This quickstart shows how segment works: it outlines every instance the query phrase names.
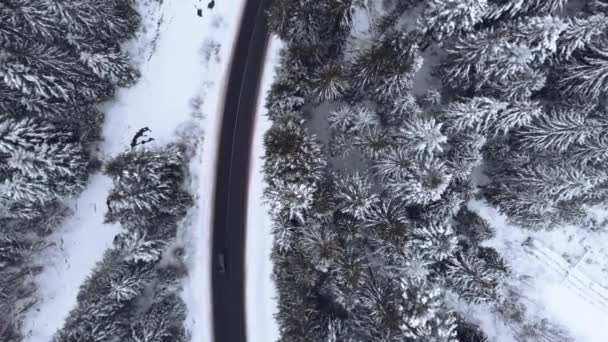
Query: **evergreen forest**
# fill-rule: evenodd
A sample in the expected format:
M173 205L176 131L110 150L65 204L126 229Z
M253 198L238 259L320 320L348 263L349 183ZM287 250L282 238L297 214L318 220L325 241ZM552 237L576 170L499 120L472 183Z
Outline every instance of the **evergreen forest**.
M463 314L454 303L481 305L519 342L574 342L569 331L537 310L531 310L509 261L484 243L496 236L496 228L467 205L473 200L485 201L505 215L510 223L532 231L547 231L575 225L590 231L605 230L605 223L588 214L592 208L605 207L608 191L608 19L607 0L274 0L268 13L270 30L285 43L275 81L267 97L266 113L273 125L264 137L266 192L274 223L273 275L278 291L278 323L282 342L338 341L427 342L493 342L475 318Z

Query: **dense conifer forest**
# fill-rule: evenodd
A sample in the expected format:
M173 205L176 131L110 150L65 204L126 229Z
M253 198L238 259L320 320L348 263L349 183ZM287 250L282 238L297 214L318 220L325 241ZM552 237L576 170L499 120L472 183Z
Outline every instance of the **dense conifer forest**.
M565 328L528 308L524 290L516 286L511 265L494 249L483 245L496 234L495 228L466 205L472 199L482 200L498 208L512 223L533 231L558 229L571 224L593 231L604 229L604 223L590 217L589 208L604 206L608 192L606 96L608 92L608 2L601 0L576 1L556 0L341 0L274 0L268 15L272 32L286 42L277 78L267 98L267 113L273 124L265 136L266 197L272 207L274 226L274 277L278 290L278 321L282 342L334 341L477 342L490 341L475 319L458 314L452 304L454 300L484 305L517 342L565 342L574 340Z

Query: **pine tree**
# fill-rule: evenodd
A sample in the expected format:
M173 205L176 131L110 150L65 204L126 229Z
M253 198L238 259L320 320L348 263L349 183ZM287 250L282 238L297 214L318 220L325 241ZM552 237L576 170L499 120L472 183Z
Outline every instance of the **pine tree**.
M420 55L417 39L413 34L395 33L391 33L385 37L376 44L356 58L351 68L351 77L356 87L367 92L372 96L382 99L391 99L396 98L404 94L412 88L413 77L416 72L421 66L423 61Z
M429 119L424 119L419 117L415 117L407 121L399 131L397 138L398 142L415 153L432 156L443 151L443 147L447 141L447 137L442 134L442 124L436 122L433 118Z
M465 181L469 178L474 169L482 164L483 158L481 151L487 140L484 136L476 133L468 134L462 133L452 137L449 141L451 148L446 155L447 164L452 171L453 176L455 180Z
M381 107L382 109L379 114L385 124L398 127L408 120L410 118L422 115L422 109L418 103L417 99L411 94L408 92L401 96L381 102Z
M559 39L557 42L557 49L559 60L569 60L576 52L585 50L594 45L595 41L603 38L608 27L607 21L604 14L598 14L587 17L575 17L571 18L567 21L568 25L565 31L561 34Z
M184 342L188 340L187 334L183 326L175 323L184 321L186 317L186 305L176 294L172 294L166 297L156 298L144 315L131 326L129 336L124 340L128 342L158 342L167 341Z
M414 164L402 178L394 179L389 179L386 185L392 195L407 204L413 204L426 205L433 201L439 200L449 185L452 177L444 163L437 158L429 157L414 158Z
M320 145L313 135L309 134L305 128L301 127L296 118L295 114L290 114L285 116L281 123L273 126L266 133L264 137L264 143L266 150L265 174L267 179L271 185L274 179L282 179L292 181L300 179L306 179L314 182L320 179L325 163Z
M599 137L608 125L608 123L603 119L591 117L585 113L579 111L566 109L558 109L551 112L547 115L540 116L530 124L526 126L517 133L517 142L522 148L539 152L544 151L551 151L566 152L571 146L578 145L585 145L590 139Z
M437 288L424 283L420 284L411 284L407 282L402 282L403 300L401 305L402 317L401 329L406 339L419 342L426 341L456 342L456 317L444 307L441 296L441 291Z
M506 18L510 19L522 16L554 13L562 9L566 2L566 0L509 0L505 1L500 1L500 3L492 6L486 11L485 16L486 18L495 20L498 19Z
M7 23L7 27L16 28L20 39L29 39L59 43L67 42L76 48L96 49L113 45L118 41L122 41L131 36L140 24L139 14L133 9L128 1L120 0L104 1L100 0L86 1L82 0L70 1L59 1L42 3L26 0L11 1L11 6L3 6L1 13L3 23Z
M421 18L418 24L421 33L429 36L434 40L440 42L455 33L471 30L473 26L481 21L488 5L486 0L477 0L457 1L451 0L445 1L437 0L433 0L425 3Z
M608 90L608 48L603 45L590 47L587 54L567 64L563 65L560 69L561 73L558 77L557 82L560 89L564 94L586 98L600 98L604 96Z
M123 153L106 165L106 173L114 179L114 187L107 200L109 210L105 217L108 222L120 222L125 224L129 221L140 219L148 219L162 214L172 216L182 216L191 201L191 197L179 188L184 179L185 150L183 146L177 145L170 145L164 148L144 149L138 149Z
M383 155L390 149L394 139L391 135L389 131L376 127L374 127L369 129L363 130L360 134L356 135L352 141L350 141L350 148L357 147L362 154L369 160L375 161ZM346 135L342 145L348 148L349 141L346 141Z
M453 102L446 106L442 112L442 119L446 122L448 134L453 134L460 132L472 131L484 135L490 133L489 130L497 120L500 112L507 108L507 104L490 98L482 97L476 97L462 102Z
M456 253L447 264L446 278L448 283L455 292L466 301L474 303L497 303L501 298L501 286L505 275L496 269L490 268L485 261L471 252L461 252Z
M367 217L372 207L377 200L377 196L372 191L371 184L367 178L355 173L355 174L336 177L337 181L336 192L335 196L337 201L339 211L345 214L352 215L355 219L362 220Z
M311 81L313 85L311 96L320 102L333 101L343 97L348 90L348 83L345 78L345 72L343 67L339 65L328 65L317 70Z
M80 145L71 142L71 133L63 132L52 126L32 119L25 119L19 120L7 119L0 122L0 151L4 163L0 169L0 173L2 205L6 208L10 208L16 205L30 206L47 202L77 193L83 189L87 178L86 173L87 159Z
M454 226L455 230L459 237L465 239L470 242L471 245L478 245L483 241L487 240L495 236L495 232L494 230L487 221L476 213L464 207L463 207L454 218L455 221Z
M328 120L330 124L330 127L338 132L354 134L377 127L379 123L379 117L372 109L364 105L357 105L353 106L343 105L330 113Z
M557 48L557 41L561 33L566 30L567 25L563 20L550 16L528 18L516 21L511 24L472 33L459 37L446 47L447 52L440 73L445 84L450 84L451 88L456 89L458 85L473 93L489 87L495 91L500 91L497 86L509 88L521 84L531 84L542 82L542 76L538 75L530 80L531 73L538 72L546 60L554 54Z
M442 261L451 257L456 250L458 241L451 225L447 222L443 222L436 220L432 220L425 222L421 222L418 227L413 230L411 239L408 244L410 248L419 249L428 259L436 261Z
M410 150L402 145L397 147L390 147L374 161L373 167L375 175L379 177L381 180L398 179L407 179L408 176L414 172L415 168L416 162Z
M303 223L305 215L311 207L314 199L316 189L314 185L294 182L286 182L280 179L274 181L272 185L266 191L265 196L271 201L272 212L276 215L284 216L290 219L296 219Z

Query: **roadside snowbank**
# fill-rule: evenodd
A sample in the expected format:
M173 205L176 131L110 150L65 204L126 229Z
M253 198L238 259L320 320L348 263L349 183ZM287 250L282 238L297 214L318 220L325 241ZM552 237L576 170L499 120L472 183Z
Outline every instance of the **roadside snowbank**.
M254 135L254 141L251 154L252 162L250 174L248 196L246 246L246 313L248 342L262 342L277 341L279 337L278 330L273 315L277 312L276 293L275 286L271 278L273 265L270 256L273 243L272 230L272 220L269 214L269 206L262 198L265 185L263 179L263 159L264 154L263 139L264 134L272 125L266 115L265 102L266 94L270 89L276 73L275 69L279 62L279 52L283 44L273 36L270 41L266 58L258 102Z
M193 52L199 51L194 61L199 64L193 68L179 67L184 73L183 77L189 80L188 72L197 77L198 82L193 82L197 90L195 96L189 95L181 105L190 105L189 113L193 119L180 126L178 134L188 137L204 131L204 139L197 147L190 168L191 183L190 188L195 197L195 207L181 229L180 238L186 247L186 260L189 270L189 276L184 280L182 297L189 308L186 325L191 334L191 342L213 342L211 283L211 239L212 209L219 136L225 96L225 89L232 57L233 46L242 16L244 0L217 1L212 13L203 14L202 26L198 32L202 34L200 40L196 40L197 47Z

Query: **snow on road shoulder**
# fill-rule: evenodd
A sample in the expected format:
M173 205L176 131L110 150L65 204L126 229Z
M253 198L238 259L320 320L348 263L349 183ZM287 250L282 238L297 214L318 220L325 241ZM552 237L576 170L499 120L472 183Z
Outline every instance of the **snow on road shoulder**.
M269 129L271 124L265 113L265 98L272 84L276 72L275 68L279 62L279 52L282 46L281 42L277 38L272 37L268 48L257 107L254 135L254 141L251 152L252 162L250 170L248 195L246 247L246 320L248 341L255 342L266 342L279 340L278 329L273 316L277 312L276 293L275 286L271 278L272 272L272 263L270 257L273 242L272 231L272 221L269 213L269 207L262 199L264 186L263 177L263 135Z
M203 11L204 24L204 39L199 41L198 60L200 67L189 71L196 74L199 81L196 95L189 98L192 120L180 126L178 134L189 136L202 131L205 138L197 147L190 166L190 188L195 197L195 206L180 229L179 238L185 246L189 275L184 281L182 296L188 307L186 326L191 335L191 342L213 342L212 320L211 275L211 243L212 207L214 194L215 176L220 128L225 96L225 89L232 57L233 47L242 16L244 0L218 1L212 13Z
M190 243L186 246L191 274L184 284L184 298L190 310L187 321L194 342L211 342L211 321L210 282L208 273L210 237L209 211L213 184L213 174L224 81L229 66L230 54L242 12L242 1L222 1L212 10L205 8L201 19L197 13L200 0L139 0L137 4L144 22L136 38L126 45L141 73L141 80L132 88L118 90L115 99L101 106L106 115L104 126L104 140L100 150L101 158L106 160L128 148L135 132L147 126L151 131L146 135L162 145L174 141L180 136L199 142L203 131L207 134L204 143L200 144L191 165L192 191L197 197L196 207L181 230L181 237ZM60 329L70 310L75 306L78 289L111 244L121 227L103 224L106 197L111 187L111 180L98 173L91 177L87 190L72 203L76 213L50 239L56 244L48 248L40 258L46 269L35 278L40 288L40 301L29 310L21 327L27 341L46 342Z

